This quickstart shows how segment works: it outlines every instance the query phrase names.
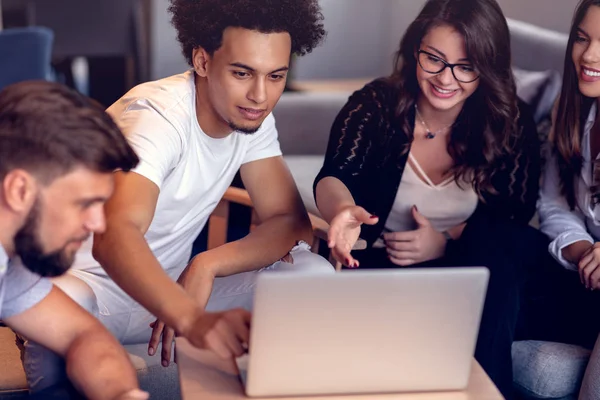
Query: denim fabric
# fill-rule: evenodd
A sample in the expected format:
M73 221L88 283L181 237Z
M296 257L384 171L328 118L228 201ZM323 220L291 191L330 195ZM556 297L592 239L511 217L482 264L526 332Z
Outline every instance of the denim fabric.
M514 373L514 383L517 391L531 398L548 399L577 399L577 394L579 390L590 354L590 350L574 345L542 341L527 340L515 342L512 347L512 354Z

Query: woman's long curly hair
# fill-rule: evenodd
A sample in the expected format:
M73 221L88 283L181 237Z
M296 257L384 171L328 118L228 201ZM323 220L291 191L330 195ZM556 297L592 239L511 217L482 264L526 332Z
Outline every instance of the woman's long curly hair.
M585 96L580 92L576 68L572 58L573 47L579 35L578 29L591 6L600 6L600 0L581 0L575 12L570 32L565 58L562 88L558 103L557 111L552 134L550 138L553 152L557 160L562 192L571 208L575 207L576 200L575 189L575 178L581 174L583 163L581 144L585 122L594 100Z
M423 39L432 28L448 25L452 27L463 36L468 58L480 75L478 88L466 101L453 127L448 150L454 161L453 172L457 180L468 179L479 194L484 190L494 192L491 181L494 174L501 166L501 156L511 152L515 137L520 134L518 130L518 105L515 82L511 68L510 34L505 17L495 0L429 0L418 16L408 28L401 42L395 61L395 70L389 78L390 82L399 89L400 95L397 106L397 114L404 123L403 129L412 141L413 133L410 117L420 93L420 89L416 77L417 60L416 55Z

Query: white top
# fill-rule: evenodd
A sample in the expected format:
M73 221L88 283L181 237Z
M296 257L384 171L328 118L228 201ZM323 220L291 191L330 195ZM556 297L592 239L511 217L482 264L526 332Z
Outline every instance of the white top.
M466 221L474 212L478 203L478 197L471 184L466 182L459 187L453 176L436 185L430 179L423 170L414 155L409 152L409 161L407 161L393 205L385 224L385 231L400 232L414 230L417 226L412 215L411 208L416 205L419 212L429 220L437 231L443 232ZM383 241L379 238L373 247L384 247ZM413 170L413 166L417 169L419 175Z
M191 70L185 73L136 86L107 110L117 123L140 158L140 163L134 171L155 183L160 189L154 217L145 237L152 251L165 270L182 269L187 265L192 251L192 245L242 164L257 160L281 155L274 117L269 115L255 134L245 134L237 131L222 139L215 139L206 135L197 122L194 74ZM91 255L91 240L82 247L78 255L75 268L90 271L96 274L105 274Z
M550 155L546 164L540 192L540 198L537 206L540 219L540 228L542 232L549 236L552 241L549 246L549 251L555 259L568 269L577 270L577 267L563 258L562 249L577 241L585 240L593 243L600 238L600 207L593 205L590 194L590 186L592 186L592 170L590 140L590 132L596 117L597 107L594 102L584 127L584 131L581 144L582 148L583 162L581 174L575 181L575 187L576 205L574 210L570 210L565 197L561 193L557 162L554 155Z
M4 319L21 313L33 307L46 297L50 292L52 288L52 283L47 279L43 278L27 269L18 257L10 260L3 247L0 244L0 319Z

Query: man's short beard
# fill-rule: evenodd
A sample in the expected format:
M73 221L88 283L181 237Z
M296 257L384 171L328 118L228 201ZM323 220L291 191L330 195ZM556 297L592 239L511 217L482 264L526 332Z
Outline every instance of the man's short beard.
M230 121L231 122L228 122L229 127L235 131L241 132L241 133L250 135L255 133L260 129L261 125L257 126L258 127L248 128L239 126L234 123Z
M64 247L51 253L44 253L42 244L39 236L41 211L40 200L38 197L29 214L25 223L15 236L14 240L15 250L17 254L26 268L35 273L45 277L52 277L64 274L72 265L74 258L67 255Z

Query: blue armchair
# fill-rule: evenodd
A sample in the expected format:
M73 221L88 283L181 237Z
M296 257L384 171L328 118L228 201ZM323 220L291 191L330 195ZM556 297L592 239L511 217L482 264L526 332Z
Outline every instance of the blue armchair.
M20 81L29 80L47 80L51 75L51 62L52 46L54 37L53 33L50 29L42 27L27 27L23 28L6 29L0 32L0 90L6 86Z

